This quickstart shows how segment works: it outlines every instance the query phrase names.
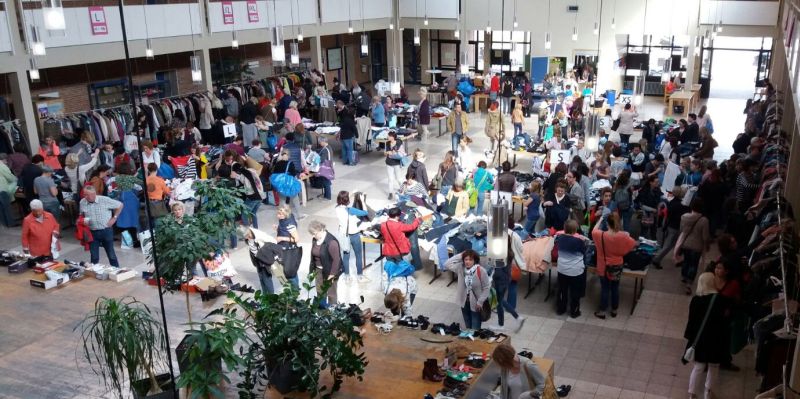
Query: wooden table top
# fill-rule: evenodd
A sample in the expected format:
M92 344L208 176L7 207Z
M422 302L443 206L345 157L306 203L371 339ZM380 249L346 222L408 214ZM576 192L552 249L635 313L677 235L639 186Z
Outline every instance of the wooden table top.
M387 335L379 335L372 323L368 322L364 325L364 350L368 363L362 381L347 378L335 397L351 399L400 398L421 398L427 393L435 394L443 384L422 380L422 370L425 359L434 358L441 363L447 346L462 344L474 352L485 352L491 354L496 345L482 340L473 341L432 334L429 330L424 331L412 330L397 326ZM309 398L307 393L281 395L273 390L267 390L265 398ZM544 373L553 374L553 360L534 358ZM452 343L433 343L422 341L421 337L442 340L453 339ZM320 383L330 385L330 375L326 373L320 375ZM478 379L477 375L470 382ZM510 342L510 338L505 341Z
M689 100L692 99L695 94L695 93L688 91L690 92L684 91L677 91L670 96L671 99L685 100Z

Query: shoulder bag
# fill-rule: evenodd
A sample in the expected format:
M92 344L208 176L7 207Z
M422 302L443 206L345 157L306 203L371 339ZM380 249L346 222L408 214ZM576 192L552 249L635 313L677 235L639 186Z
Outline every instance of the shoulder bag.
M283 250L283 256L281 260L284 275L288 278L292 278L296 277L301 263L303 252L302 247L298 245L294 240L288 242L284 241L279 244Z
M270 182L273 188L285 197L293 197L297 195L301 192L302 188L301 182L295 177L290 175L288 172L291 162L287 162L286 170L282 173L275 173L270 176Z
M400 257L404 256L408 254L408 252L404 253L400 253L400 248L399 247L396 242L396 241L391 233L391 231L389 228L388 223L387 226L387 231L388 235L392 242L392 243L398 251L400 254ZM401 223L403 222L398 222Z
M320 167L318 172L318 176L323 177L331 181L335 180L335 172L333 166L333 161L329 159L331 158L330 149L326 147L325 150L329 151L328 152L328 159L321 162Z
M601 232L601 244L603 251L604 262L606 266L604 276L610 281L619 281L621 277L623 270L623 265L609 265L607 261L606 254L606 249L604 245L604 236L605 232Z
M691 346L687 348L682 358L682 362L686 363L694 361L695 357L695 348L703 331L709 317L715 301L718 295L719 294L713 294L712 298L699 329L698 330Z
M684 234L685 233L680 233L676 243L673 256L677 264L683 259L682 247L687 237L692 233L695 226L704 216L701 215L693 224L688 233Z

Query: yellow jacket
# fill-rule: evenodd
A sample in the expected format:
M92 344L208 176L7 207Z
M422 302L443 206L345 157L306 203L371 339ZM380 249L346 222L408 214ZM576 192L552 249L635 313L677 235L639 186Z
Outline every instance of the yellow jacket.
M447 128L449 132L454 133L456 126L456 122L455 118L457 113L454 111L448 115L447 120ZM468 118L466 112L462 111L460 115L462 127L462 133L464 134L469 130Z
M457 192L452 188L448 193L446 197L446 203L450 203L451 199L455 197L456 205L454 213L451 217L461 217L466 216L469 210L469 194L464 190Z

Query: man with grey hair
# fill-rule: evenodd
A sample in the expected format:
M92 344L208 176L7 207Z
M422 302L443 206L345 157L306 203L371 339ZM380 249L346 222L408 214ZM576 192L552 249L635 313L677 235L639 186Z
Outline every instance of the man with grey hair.
M58 189L52 177L53 173L53 169L46 165L42 167L42 175L35 178L33 182L33 189L38 198L44 206L44 209L53 215L57 221L59 220L61 213L61 204L58 197L59 193Z
M326 230L326 226L322 223L318 221L312 221L309 226L308 230L312 237L311 259L310 272L315 273L315 279L317 294L321 295L322 287L325 281L330 281L331 284L320 306L326 307L337 304L337 282L342 270L342 263L340 246L338 240Z
M12 227L16 225L15 220L11 211L11 203L17 188L17 177L15 176L7 165L8 154L0 153L0 223L7 227Z
M50 213L45 211L43 204L40 200L31 200L30 205L31 213L23 219L22 235L21 239L22 243L23 252L34 257L52 255L52 243L53 237L59 238L59 231L60 227L55 217Z
M120 267L114 250L113 231L113 226L116 222L121 212L123 207L122 203L113 199L97 194L96 189L92 186L87 186L83 188L84 197L80 202L80 212L85 218L85 223L91 231L93 239L90 245L90 249L91 263L95 264L99 262L99 247L103 247L109 260L110 265L114 267Z

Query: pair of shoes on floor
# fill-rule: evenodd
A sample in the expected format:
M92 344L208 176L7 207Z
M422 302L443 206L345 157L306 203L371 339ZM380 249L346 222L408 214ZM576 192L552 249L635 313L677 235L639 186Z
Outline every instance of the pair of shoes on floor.
M571 389L571 385L562 385L557 388L556 387L556 392L559 397L566 397L569 393Z
M422 378L429 381L436 382L441 382L445 379L445 375L439 367L436 359L427 359L424 363L424 367L422 371Z

